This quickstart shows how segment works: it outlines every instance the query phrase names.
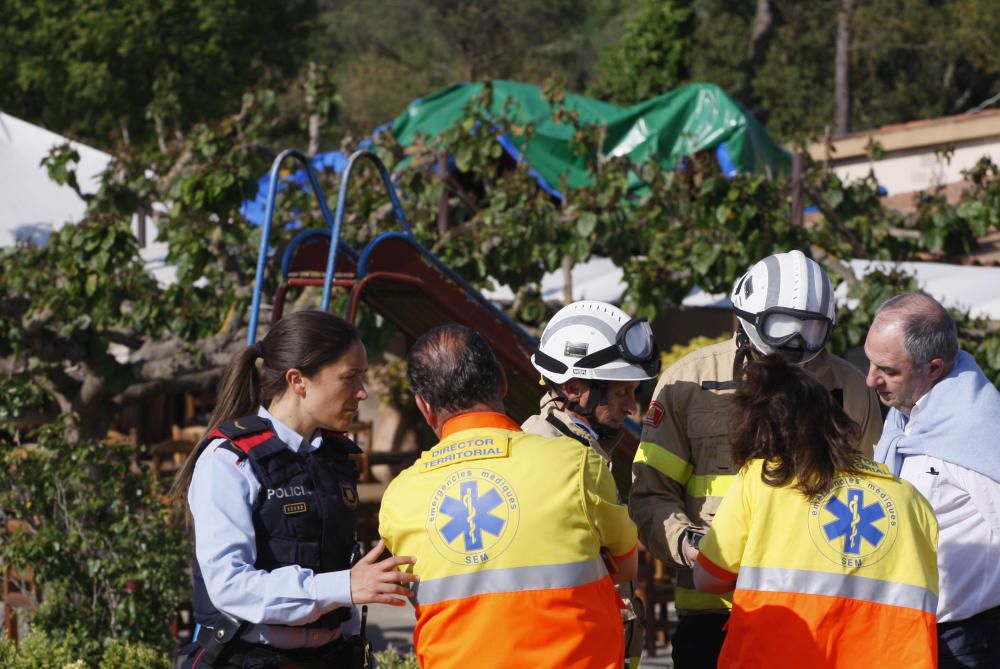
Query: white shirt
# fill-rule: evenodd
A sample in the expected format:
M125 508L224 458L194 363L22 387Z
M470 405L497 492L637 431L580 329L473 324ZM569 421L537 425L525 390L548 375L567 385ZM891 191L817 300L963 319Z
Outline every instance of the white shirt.
M939 525L938 563L939 573L939 592L937 616L939 622L961 621L1000 604L1000 483L969 469L926 455L908 455L903 461L899 477L912 483L930 503L935 512ZM912 410L905 430L907 434L919 416L920 400Z
M210 599L216 608L253 624L241 636L245 641L282 648L319 647L340 636L340 629L311 628L307 625L337 607L352 606L349 570L320 574L298 566L283 567L269 572L255 568L256 546L251 510L261 488L247 460L220 446L224 440L218 439L208 445L196 464L188 495L189 506L194 519L196 539L196 555ZM257 415L269 420L277 436L294 452L309 452L320 447L322 436L318 434L309 442L261 407ZM352 610L353 618L345 627L356 629L357 610Z

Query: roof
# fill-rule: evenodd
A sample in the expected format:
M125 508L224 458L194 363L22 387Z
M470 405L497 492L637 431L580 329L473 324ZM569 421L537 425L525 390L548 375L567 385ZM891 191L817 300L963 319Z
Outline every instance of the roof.
M899 123L853 133L833 141L831 159L836 161L866 156L869 143L874 139L884 152L925 149L978 140L1000 138L1000 110L986 110L979 112ZM808 152L815 161L828 158L826 142L815 142L808 147Z

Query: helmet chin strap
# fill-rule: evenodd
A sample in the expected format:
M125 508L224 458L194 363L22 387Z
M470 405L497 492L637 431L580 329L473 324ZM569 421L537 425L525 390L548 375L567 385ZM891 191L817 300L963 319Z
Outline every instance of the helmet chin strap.
M739 322L736 334L737 352L734 360L733 373L733 379L739 381L742 377L742 372L745 365L756 357L764 354L755 347L744 329L743 324ZM799 348L778 347L773 351L790 364L798 365L805 364L806 350Z
M756 350L744 328L742 323L738 323L736 334L737 353L734 360L732 374L733 380L738 381L742 380L744 366L755 356Z
M554 396L555 400L561 402L564 408L578 415L587 420L593 430L597 433L600 438L607 438L620 430L601 424L596 417L596 409L600 406L607 404L607 393L608 383L604 381L589 381L590 389L587 404L583 405L567 397L561 388L546 379L546 384Z

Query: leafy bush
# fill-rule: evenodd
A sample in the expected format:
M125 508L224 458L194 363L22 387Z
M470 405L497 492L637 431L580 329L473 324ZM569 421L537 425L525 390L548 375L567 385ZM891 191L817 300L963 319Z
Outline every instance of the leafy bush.
M34 632L22 640L19 646L6 639L0 639L0 667L10 669L168 669L169 661L166 654L141 644L135 644L114 640L110 641L96 663L89 663L82 657L88 654L87 646L91 645L72 635L54 638L40 632Z
M387 649L387 650L375 653L377 665L380 669L420 669L415 655L411 654L402 654L394 648Z
M666 369L675 362L687 354L704 347L725 341L731 338L732 334L726 334L713 338L698 336L694 337L685 344L674 344L669 351L665 351L661 353L661 368Z
M94 661L107 651L111 667L125 666L146 656L123 644L139 642L166 649L168 642L167 625L182 597L188 596L189 580L185 573L191 550L180 529L169 520L171 507L153 473L136 465L134 447L91 440L69 445L61 421L28 435L37 442L20 446L0 429L0 565L33 570L34 580L42 592L40 606L30 617L31 628L55 640L65 639L69 629L87 642L74 646L86 661Z

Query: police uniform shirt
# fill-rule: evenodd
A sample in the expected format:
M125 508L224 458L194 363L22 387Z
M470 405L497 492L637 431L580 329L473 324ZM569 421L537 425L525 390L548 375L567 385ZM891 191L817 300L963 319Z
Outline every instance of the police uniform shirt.
M251 510L262 489L247 459L240 460L234 452L221 446L223 439L217 439L209 444L197 461L188 495L188 501L195 523L196 555L212 603L220 610L251 623L242 638L250 643L265 644L280 648L319 647L340 636L341 629L312 628L307 625L337 607L352 606L349 570L318 574L309 569L296 566L283 567L269 572L255 568L256 544ZM323 438L318 432L309 442L262 407L256 415L270 422L277 437L294 452L311 452L320 447ZM352 620L344 625L348 631L357 629L357 613L354 609Z

